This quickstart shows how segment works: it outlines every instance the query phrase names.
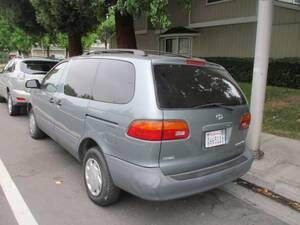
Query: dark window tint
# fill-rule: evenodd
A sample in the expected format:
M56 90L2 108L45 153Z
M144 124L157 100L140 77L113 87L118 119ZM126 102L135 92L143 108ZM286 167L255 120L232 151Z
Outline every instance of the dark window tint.
M95 83L93 96L94 100L113 103L121 104L128 103L132 98L134 93L135 71L134 66L130 63L122 61L112 60L102 60L97 74Z
M91 97L91 92L93 80L99 63L99 59L76 59L71 62L66 80L64 86L64 93L67 95L81 98L85 98L90 99Z
M52 61L38 61L34 60L32 61L25 61L21 62L20 67L21 65L21 71L27 74L45 74L54 67L57 63L58 62Z
M58 83L60 80L61 76L63 73L65 67L67 63L65 62L63 63L62 63L53 68L44 78L42 82L42 88L48 90L46 91L51 92L53 93L57 91L57 87Z
M246 102L241 92L230 79L227 78L225 71L214 68L185 65L178 65L162 64L154 66L154 71L156 83L157 94L160 107L165 108L191 108L212 103L220 103L231 106L245 104Z

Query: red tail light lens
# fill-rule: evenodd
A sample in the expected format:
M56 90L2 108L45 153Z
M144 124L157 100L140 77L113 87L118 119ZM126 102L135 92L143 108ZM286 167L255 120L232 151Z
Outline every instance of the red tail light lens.
M251 115L248 111L247 113L243 113L240 120L240 129L248 129L250 124L251 119Z
M26 101L26 99L22 97L17 97L15 98L19 101Z
M183 139L188 137L189 135L189 131L188 126L186 122L181 120L136 120L138 121L133 121L129 127L127 134L132 137L139 139L151 141L170 140Z

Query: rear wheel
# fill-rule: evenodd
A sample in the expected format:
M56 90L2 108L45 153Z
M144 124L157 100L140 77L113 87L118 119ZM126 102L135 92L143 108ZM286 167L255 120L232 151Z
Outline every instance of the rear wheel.
M31 109L29 113L29 128L30 136L34 139L41 139L46 137L46 135L38 126L36 122L35 116L32 109Z
M5 103L6 101L4 97L0 96L0 103Z
M12 97L8 92L8 101L7 105L8 109L8 113L10 116L14 116L19 114L20 111L20 107L15 105L14 105Z
M118 201L120 194L120 189L114 185L113 181L111 177L104 157L99 148L94 147L89 149L85 155L84 160L83 166L84 174L84 179L87 192L89 197L92 201L98 205L103 206L107 206L112 204Z

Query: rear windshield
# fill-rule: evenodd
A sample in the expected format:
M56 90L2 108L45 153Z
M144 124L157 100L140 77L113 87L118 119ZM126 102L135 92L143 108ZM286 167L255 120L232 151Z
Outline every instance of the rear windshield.
M53 61L39 61L33 60L35 61L25 61L21 62L21 71L27 74L33 74L31 75L38 74L46 74L53 66L57 64L57 62Z
M214 103L219 103L230 106L233 106L246 104L246 101L243 95L237 86L229 79L225 70L221 70L216 68L174 64L158 64L154 66L154 72L159 106L162 108L189 108L200 107L203 105Z

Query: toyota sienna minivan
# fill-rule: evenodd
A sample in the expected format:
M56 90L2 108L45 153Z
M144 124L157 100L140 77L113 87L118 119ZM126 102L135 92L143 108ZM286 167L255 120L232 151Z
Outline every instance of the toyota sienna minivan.
M62 61L51 70L41 82L34 80L27 81L26 87L32 89L29 113L29 130L32 138L37 139L49 136L67 150L83 164L84 181L89 198L98 205L104 206L117 202L121 189L147 200L162 201L188 196L209 190L239 178L250 169L253 159L251 152L245 142L250 120L249 109L244 94L228 72L221 66L201 59L163 54L149 54L140 50L113 49L89 53Z

